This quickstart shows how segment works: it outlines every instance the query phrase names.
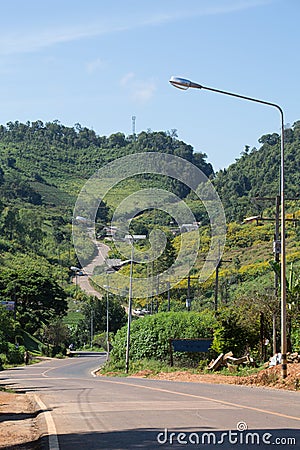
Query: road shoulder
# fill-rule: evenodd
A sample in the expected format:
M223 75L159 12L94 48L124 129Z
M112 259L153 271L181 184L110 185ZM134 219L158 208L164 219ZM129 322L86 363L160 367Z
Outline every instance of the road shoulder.
M40 433L41 427L39 415L41 414L32 394L18 394L0 391L0 420L1 424L0 429L0 449L13 450L41 450L41 444Z

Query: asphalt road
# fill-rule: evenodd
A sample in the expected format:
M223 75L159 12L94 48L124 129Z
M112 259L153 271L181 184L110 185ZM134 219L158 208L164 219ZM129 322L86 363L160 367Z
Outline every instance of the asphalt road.
M0 372L0 383L16 390L35 394L48 426L50 446L52 450L97 449L133 450L162 448L166 449L205 448L242 449L253 448L265 449L273 445L290 449L300 448L300 393L240 386L161 381L133 378L92 377L91 372L105 362L105 355L87 356L60 360L49 360L33 365Z
M89 279L93 274L95 267L103 265L104 261L107 256L109 249L107 245L100 243L94 239L93 243L94 242L98 250L98 254L96 256L89 264L82 268L82 270L85 275L81 276L77 275L73 277L73 283L77 285L84 291L89 295L92 295L100 298L103 296L89 283Z

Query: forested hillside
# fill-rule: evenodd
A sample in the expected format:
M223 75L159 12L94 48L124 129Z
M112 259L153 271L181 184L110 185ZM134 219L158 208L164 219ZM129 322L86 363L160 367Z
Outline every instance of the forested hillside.
M97 136L95 131L82 127L77 123L74 128L64 126L57 121L44 124L40 121L30 123L9 122L6 126L0 126L0 154L2 170L0 181L2 185L2 194L8 198L21 198L34 204L51 203L51 198L54 205L65 204L73 205L74 197L87 179L98 169L105 164L115 159L132 153L153 151L173 154L186 159L196 165L209 177L213 175L212 165L206 162L206 155L199 153L195 153L192 147L177 139L175 132L142 132L136 136L126 136L120 132L109 136Z
M193 147L178 139L175 129L170 132L144 131L136 135L113 134L109 136L98 136L94 131L77 124L73 127L66 127L57 121L46 123L37 121L24 124L16 122L0 126L0 290L1 301L16 301L15 320L0 308L0 323L10 323L9 327L0 327L0 352L8 352L7 343L15 339L21 328L53 346L57 344L56 333L60 330L60 344L65 344L72 339L82 344L88 339L87 333L91 300L70 285L71 267L78 264L72 243L72 215L77 196L87 179L103 166L117 158L139 152L160 152L182 157L198 167L212 180L223 202L228 225L226 250L219 274L219 302L221 306L232 304L231 314L235 314L237 301L245 304L245 316L238 317L251 328L246 311L254 307L253 315L266 314L266 336L270 334L272 314L278 314L277 308L268 306L278 303L274 296L274 273L269 261L273 259L272 251L274 206L273 198L278 194L280 166L280 136L275 133L262 136L259 140L260 149L246 147L235 163L215 174L204 153L195 152ZM98 210L97 231L101 230L120 201L133 192L150 184L162 189L171 190L186 201L200 223L201 246L199 258L191 272L191 280L184 279L171 291L171 309L184 311L187 295L192 298L192 310L199 311L214 307L215 275L200 286L197 280L210 239L207 216L203 206L183 183L150 174L128 179L116 187L114 195L108 197ZM292 220L287 228L287 261L294 264L291 270L296 290L289 293L292 314L291 323L296 324L300 295L298 265L300 259L298 221L300 208L297 200L300 182L300 121L285 131L286 153L286 193L293 201L287 203L287 214ZM169 235L166 250L153 266L154 271L165 270L174 259L179 245L178 239L170 233L171 217L163 212L150 209L139 215L131 223L133 233L146 234L157 226L163 226ZM263 212L270 214L270 222L243 226L239 223L248 215ZM153 311L167 310L166 294L156 295L151 307ZM68 309L75 318L74 329L66 328L62 321ZM268 202L253 200L257 196L271 198ZM125 320L116 305L119 316L118 327ZM97 332L104 331L103 321L99 321ZM88 256L93 256L92 248L87 250ZM112 245L112 258L117 256ZM83 302L79 310L77 302ZM145 306L146 299L139 306ZM299 342L298 334L294 341Z
M260 212L257 205L251 200L255 197L273 197L279 194L280 172L281 155L280 148L280 136L275 133L262 136L259 140L261 146L259 149L246 146L239 159L227 168L218 172L214 180L214 184L221 198L226 211L227 220L231 221L236 220L241 220L248 214ZM292 128L285 129L285 172L286 194L286 198L293 198L300 197L300 121L296 121Z
M235 163L215 174L212 166L204 153L195 152L192 146L186 144L177 138L176 131L162 132L143 131L137 135L126 136L122 133L116 133L109 136L99 136L92 130L77 124L73 127L66 127L57 121L45 123L38 121L29 123L9 122L6 126L0 125L0 168L1 198L14 201L24 201L35 205L48 204L55 206L73 206L77 194L87 178L103 165L119 157L137 152L146 152L151 151L168 153L185 158L201 169L213 182L222 200L226 213L227 220L241 220L247 214L258 212L257 206L251 199L264 196L271 197L277 195L279 191L280 161L280 136L276 133L264 135L258 140L261 145L259 149L246 147ZM299 196L300 168L300 120L285 131L286 196L293 198ZM187 195L187 191L183 189L180 197ZM160 180L162 187L164 187L164 181Z

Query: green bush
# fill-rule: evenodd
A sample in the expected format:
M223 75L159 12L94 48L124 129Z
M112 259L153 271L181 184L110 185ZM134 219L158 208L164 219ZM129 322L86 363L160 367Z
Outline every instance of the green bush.
M106 332L102 332L104 333L99 333L95 335L94 334L93 343L93 347L95 347L98 351L99 349L107 351L107 343L106 336ZM109 338L110 342L113 336L113 333L109 333Z
M300 331L299 327L295 327L297 326L293 327L291 335L292 345L292 351L297 352L299 352L300 350Z
M7 358L7 362L10 364L20 364L24 362L24 357L25 347L23 346L16 347L16 345L11 343L8 343Z
M0 353L2 354L6 354L8 347L8 342L3 336L3 334L0 329Z
M7 362L7 355L5 353L1 353L0 356L0 370L2 370L5 368L3 367L6 363L7 365L8 360Z
M163 361L169 360L169 340L172 338L183 339L208 338L212 337L212 329L215 324L215 319L212 311L205 311L200 313L188 312L164 312L138 319L132 322L131 327L130 350L130 357L132 361L143 359L155 359ZM113 349L111 355L111 360L115 362L124 360L125 355L127 331L127 327L124 327L117 332L113 341ZM178 353L178 359L186 359L185 353Z
M65 346L61 344L62 345L56 345L52 346L52 348L50 354L51 357L56 357L61 358L65 356L66 356L66 350Z
M247 323L242 320L234 309L228 307L219 312L218 323L214 331L214 339L212 349L219 353L225 353L232 351L235 357L243 356L248 351L252 351L256 349L259 343L259 325L252 327L255 322L253 318Z
M25 346L28 351L32 353L33 352L42 353L45 351L46 347L43 343L34 336L30 335L30 334L23 330L19 330L19 335L16 336L16 341L20 344Z

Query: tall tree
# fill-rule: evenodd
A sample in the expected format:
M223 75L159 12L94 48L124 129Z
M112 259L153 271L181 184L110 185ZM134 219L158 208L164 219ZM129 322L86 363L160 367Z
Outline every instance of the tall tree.
M43 323L47 324L52 318L63 316L67 310L66 292L51 278L51 274L30 265L26 266L13 268L0 268L0 295L5 300L14 300L16 303L16 317L22 328L32 333L36 332L40 328Z

